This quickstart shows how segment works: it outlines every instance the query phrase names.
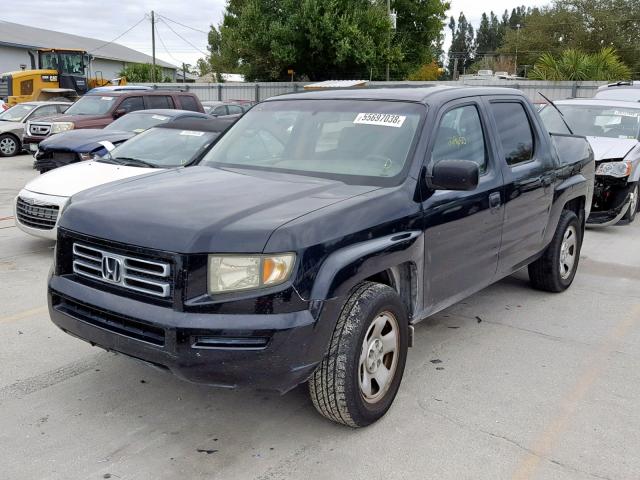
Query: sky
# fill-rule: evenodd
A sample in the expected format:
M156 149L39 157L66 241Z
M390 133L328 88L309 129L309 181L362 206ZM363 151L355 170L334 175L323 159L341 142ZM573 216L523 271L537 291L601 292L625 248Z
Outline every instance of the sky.
M212 0L166 1L140 0L134 2L127 0L65 0L31 0L20 3L20 8L3 9L0 15L2 20L65 32L110 41L132 28L115 42L151 55L151 32L150 13L153 9L161 18L156 24L156 54L158 58L178 66L184 62L192 65L207 52L207 32L211 24L217 25L221 21L225 0ZM519 3L529 6L546 4L546 1L535 0L526 2L509 0L452 0L448 15L457 19L461 10L476 29L483 12L494 11L499 17L505 9L510 9ZM450 31L446 28L445 52L450 44ZM55 12L57 6L63 14Z

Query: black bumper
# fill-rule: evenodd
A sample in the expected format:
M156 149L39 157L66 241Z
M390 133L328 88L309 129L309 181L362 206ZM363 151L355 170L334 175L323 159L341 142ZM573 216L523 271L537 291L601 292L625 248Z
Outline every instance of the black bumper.
M324 355L337 316L338 300L328 301L316 306L314 314L309 310L288 313L256 315L209 314L180 312L165 307L149 304L96 289L59 276L52 276L49 283L48 300L51 319L63 331L102 348L127 355L161 368L189 381L223 387L245 387L285 392L307 380Z

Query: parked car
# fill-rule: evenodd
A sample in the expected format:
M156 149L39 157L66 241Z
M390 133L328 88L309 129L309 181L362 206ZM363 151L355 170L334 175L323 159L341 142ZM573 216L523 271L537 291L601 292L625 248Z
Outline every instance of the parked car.
M594 226L606 226L613 225L624 219L629 223L633 222L638 211L639 197L640 165L640 104L611 100L574 99L554 102L564 118L551 106L545 107L540 113L547 128L550 132L568 133L567 123L573 133L587 137L594 151L597 165L592 210L587 222Z
M24 102L5 110L0 109L0 157L7 157L19 154L22 150L23 140L25 125L27 121L55 114L63 113L72 104L69 102Z
M640 81L635 81L631 82L627 81L622 81L599 87L594 97L596 99L617 100L621 101L640 102Z
M180 109L205 113L203 108L197 96L191 93L184 92L142 89L144 90L111 90L104 92L90 93L86 94L77 101L62 115L49 117L27 123L27 130L25 134L24 142L30 152L35 153L38 148L38 144L48 136L70 130L104 128L118 118L133 111L153 109Z
M103 129L91 129L73 130L54 135L43 140L39 145L35 155L34 168L42 173L73 163L100 157L115 146L124 142L147 129L160 124L189 118L207 119L211 117L204 113L184 110L158 109L134 111L119 118Z
M584 137L548 135L527 97L515 89L433 87L309 92L275 97L258 105L236 122L194 168L167 171L91 189L74 196L60 219L56 257L48 288L50 317L63 331L106 349L132 356L191 380L211 385L276 389L282 393L308 380L310 397L320 413L331 420L357 428L372 423L388 411L399 388L415 323L527 265L533 287L559 293L571 285L577 270L584 226L592 202L594 157Z
M149 173L152 168L156 170L193 165L232 122L227 120L207 118L184 118L170 122L158 124L112 150L102 158L66 166L45 174L28 183L19 193L15 201L15 225L27 234L49 239L55 239L58 216L72 195L89 188L115 181Z
M216 117L232 115L240 116L250 109L252 105L251 103L225 102L226 101L204 101L202 103L206 113L212 116Z

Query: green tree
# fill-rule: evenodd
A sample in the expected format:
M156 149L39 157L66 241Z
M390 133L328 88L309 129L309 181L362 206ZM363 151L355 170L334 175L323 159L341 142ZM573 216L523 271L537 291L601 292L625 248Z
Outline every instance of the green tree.
M582 81L589 80L601 80L608 81L631 78L631 70L620 59L612 48L608 47L592 54L573 49L566 50L559 57L548 53L543 54L537 62L529 75L531 79L559 81L564 80Z
M460 12L457 24L452 16L449 22L449 28L452 34L452 41L449 53L449 71L452 77L455 77L455 72L456 58L458 59L457 66L457 73L461 73L470 67L474 60L475 44L475 38L473 26L467 20L464 13Z
M128 64L117 74L121 77L126 77L127 81L135 83L149 83L154 81L152 74L153 66L150 64L135 63L137 64ZM171 79L163 75L163 70L160 66L156 65L155 72L155 82L159 83L172 81Z
M437 80L441 77L443 69L434 61L424 65L417 70L413 72L408 76L408 80L415 81L433 81Z
M201 71L243 73L248 80L289 80L288 70L293 68L296 78L316 81L333 78L384 78L387 61L393 78L405 78L408 73L437 58L441 54L442 36L442 21L449 4L442 0L394 0L391 7L398 12L397 31L393 32L386 11L386 1L382 0L254 0L227 0L223 21L218 28L212 26L209 36L209 57L198 64Z

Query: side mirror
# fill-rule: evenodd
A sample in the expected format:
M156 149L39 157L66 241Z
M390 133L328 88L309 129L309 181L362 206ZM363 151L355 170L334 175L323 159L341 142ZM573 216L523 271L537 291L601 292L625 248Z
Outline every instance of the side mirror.
M429 180L430 186L437 190L447 190L468 191L476 188L479 181L479 166L474 162L467 160L442 160L434 165L432 174Z
M114 118L118 118L128 113L126 109L122 108L121 108L114 110L113 116Z

